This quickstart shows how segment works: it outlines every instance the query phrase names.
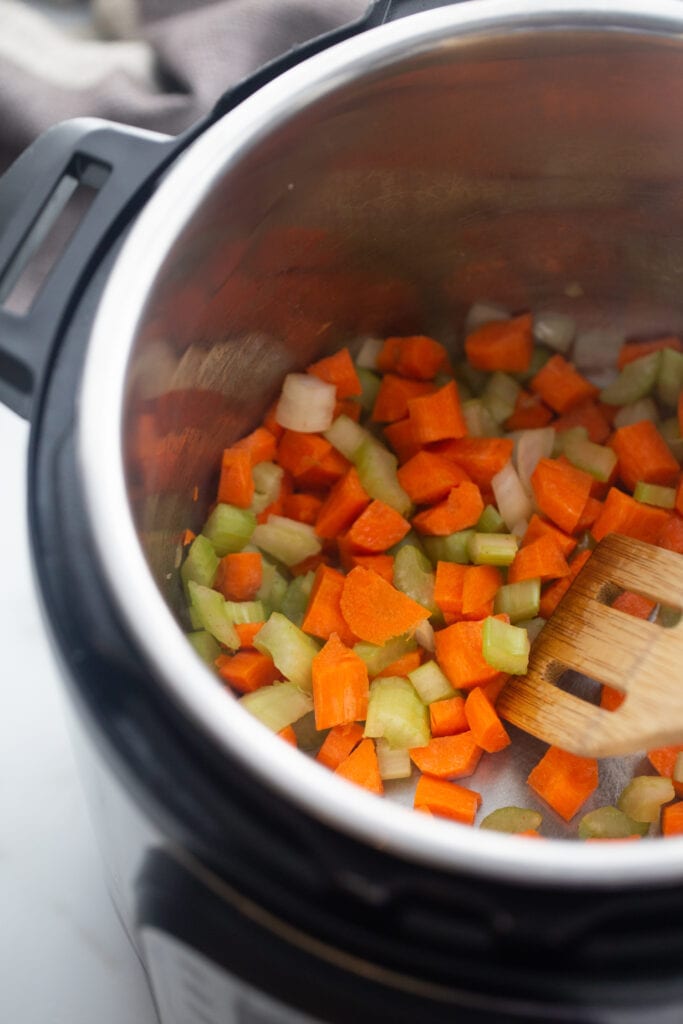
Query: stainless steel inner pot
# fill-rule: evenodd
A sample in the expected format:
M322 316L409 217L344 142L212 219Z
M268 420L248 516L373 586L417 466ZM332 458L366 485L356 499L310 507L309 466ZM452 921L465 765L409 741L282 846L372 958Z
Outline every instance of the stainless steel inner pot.
M258 423L284 373L362 335L421 330L457 347L465 311L475 300L494 300L513 310L548 308L570 312L580 324L587 361L602 362L607 339L683 328L683 8L676 2L519 3L476 0L387 25L312 58L263 88L205 133L174 166L134 226L114 268L97 317L79 400L79 455L94 537L111 592L156 677L213 743L237 756L261 776L263 783L339 829L408 858L450 869L549 883L621 885L683 878L683 839L623 844L534 843L415 816L397 802L379 800L338 779L274 737L239 708L192 652L175 617L180 531L202 522L216 479L221 449ZM522 780L541 748L521 744L521 760L474 777L472 786L524 801ZM612 801L623 777L618 766L605 762L599 802Z

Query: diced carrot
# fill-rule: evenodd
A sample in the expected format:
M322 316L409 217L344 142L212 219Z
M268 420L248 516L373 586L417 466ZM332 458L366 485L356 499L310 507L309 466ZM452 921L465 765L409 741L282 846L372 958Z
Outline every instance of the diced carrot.
M383 783L381 777L374 743L372 739L366 738L342 761L336 769L337 774L356 784L365 788L378 795L382 795L384 791Z
M421 444L466 437L467 427L462 411L457 387L454 381L450 381L446 385L429 394L410 399L408 403L409 416L416 440Z
M611 433L610 423L602 406L594 401L590 400L575 406L554 421L553 426L558 434L574 427L583 427L587 430L589 440L601 445L607 440Z
M661 815L661 834L664 836L683 835L683 801L678 801L663 807Z
M531 477L531 482L536 502L541 512L566 533L573 533L577 528L591 491L592 479L590 475L566 463L560 463L558 459L542 458L538 463Z
M616 454L618 461L618 475L626 487L632 492L639 481L669 486L677 482L680 471L679 465L654 423L649 420L643 420L617 429L611 437L609 444Z
M254 638L264 624L263 620L262 622L235 624L235 629L238 635L240 643L240 648L254 648Z
M419 532L426 535L445 536L475 525L484 510L485 505L478 486L471 482L465 481L451 489L447 498L414 516L413 527Z
M343 399L362 394L362 387L353 361L347 348L342 348L331 355L321 359L307 367L307 372L326 382L335 385L338 399Z
M321 498L311 493L300 492L289 494L283 499L283 513L285 517L310 525L315 525L321 508L323 503Z
M214 583L214 588L220 590L226 600L239 602L253 600L262 583L262 558L260 552L238 552L225 555L220 561Z
M481 795L458 784L423 774L418 781L414 797L414 805L416 809L427 809L433 814L464 824L473 825L477 811L481 804Z
M183 547L188 546L196 538L196 534L191 529L185 529L182 534L181 539L181 543Z
M421 772L442 779L453 779L471 776L476 769L483 751L470 730L456 734L432 738L427 745L409 749L410 758Z
M564 594L568 591L571 584L590 557L590 550L583 550L576 555L569 564L570 574L551 583L543 589L540 601L539 615L546 619L552 615Z
M313 700L316 729L320 730L365 720L367 713L369 690L369 679L366 665L356 653L342 642L336 633L332 633L323 647L313 658L312 669Z
M599 779L597 759L580 757L551 745L545 754L528 776L527 782L540 797L566 821L573 818L591 794L597 789Z
M380 500L375 499L361 513L348 530L346 534L347 541L361 553L382 553L404 538L411 528L411 524L393 508Z
M481 687L475 687L468 693L465 704L465 713L469 727L476 742L483 750L489 753L499 752L511 743L510 737L493 705Z
M600 694L600 707L605 710L612 711L616 710L623 702L625 698L625 694L613 687L603 683Z
M560 354L552 356L530 382L531 389L542 397L544 402L559 414L564 414L577 406L598 396L598 388L583 376Z
M421 663L421 652L418 650L408 652L379 672L376 677L406 676L412 671L419 667Z
M593 497L589 497L576 527L576 532L580 533L590 529L601 514L603 507L603 502Z
M370 555L356 552L346 545L345 538L339 537L338 546L342 567L349 573L357 565L375 572L389 583L393 585L394 561L394 556L383 553Z
M317 489L328 487L341 477L349 467L348 461L324 438L318 434L303 433L291 430L285 430L278 444L278 463L291 474L300 487Z
M407 418L387 425L383 429L384 437L398 458L399 463L405 463L414 455L421 450L420 445L416 438L412 422Z
M302 626L303 631L319 638L327 640L332 634L338 634L342 642L350 646L355 643L356 637L348 625L342 613L341 600L345 582L345 575L325 564L320 564L315 571L315 576Z
M506 673L500 672L495 678L481 687L481 688L495 708L496 703L510 676Z
M446 498L452 488L469 479L465 470L454 462L437 453L421 450L404 463L397 472L399 482L414 503L418 505L432 504Z
M362 408L357 398L348 398L346 399L335 401L333 416L335 419L341 415L343 415L355 422L359 422L362 416Z
M265 461L273 461L275 457L277 444L275 434L261 425L249 434L234 443L233 448L239 450L246 450L250 456L252 466Z
M464 619L479 620L493 614L493 606L496 593L503 583L503 578L499 569L491 565L478 565L476 566L466 566L462 592L462 615Z
M292 726L290 724L278 732L277 735L286 742L295 747L299 746L296 734Z
M657 351L660 351L666 348L674 349L676 351L683 351L683 346L680 339L674 335L662 338L635 342L626 342L621 348L617 360L617 365L620 370L629 363Z
M308 557L300 562L288 567L290 575L294 577L305 575L310 572L316 572L321 565L329 566L331 561L331 557L328 553L323 551Z
M435 576L434 600L441 611L460 617L462 613L464 581L468 566L457 563L441 561L437 561Z
M668 518L667 512L660 508L643 504L616 488L611 488L603 505L602 511L591 528L592 535L597 542L610 533L617 533L647 542L655 544Z
M475 686L484 685L490 682L498 676L498 670L485 661L482 653L484 620L458 622L436 631L434 636L436 659L443 672L456 689L470 689ZM506 621L508 616L496 616Z
M271 657L256 650L240 649L233 655L220 655L216 660L216 666L222 679L241 693L252 692L264 686L269 685L282 676L274 664Z
M408 404L410 400L434 392L434 386L428 382L401 377L394 374L387 374L382 378L373 408L371 418L374 422L385 423L392 423L404 419L408 414Z
M656 542L658 546L683 554L683 517L677 513L672 513L663 525L658 535Z
M569 536L551 523L534 513L529 521L528 527L523 536L521 543L523 547L533 542L543 536L549 536L553 537L566 559L573 552L577 545L576 538Z
M532 318L530 314L524 314L507 320L493 321L483 324L465 338L465 353L469 362L475 369L489 371L522 372L528 369L533 351Z
M534 541L520 548L508 570L508 583L513 583L528 579L538 578L543 582L564 577L570 575L570 568L554 536L546 534Z
M513 450L513 440L506 438L472 438L468 437L438 443L430 448L458 464L468 474L469 478L481 488L489 487L494 476L501 471L510 460Z
M363 726L359 723L353 722L343 725L339 725L330 729L316 756L316 760L330 769L334 770L344 761L363 738Z
M673 780L673 774L678 756L683 750L683 745L673 745L661 748L658 748L648 751L647 755L648 759L659 775L669 778ZM683 797L683 783L673 781L673 785L677 795Z
M553 413L543 402L539 395L535 395L522 388L517 396L514 410L510 417L505 421L505 429L509 431L539 428L546 426L553 418Z
M636 593L628 591L623 591L612 603L612 607L625 613L641 619L648 619L656 607L656 602Z
M359 638L380 645L392 638L414 629L431 614L429 610L399 591L372 570L357 566L345 577L341 598L341 610L350 630Z
M351 466L331 489L328 496L321 506L315 525L316 532L322 539L332 539L343 533L370 502L370 497L363 488L355 466Z
M683 390L679 394L677 404L677 419L678 423L679 435L683 435Z
M449 736L464 732L469 728L465 712L465 699L459 695L432 702L429 706L431 732L433 737Z
M390 337L385 340L377 358L377 368L384 373L394 372L406 377L422 380L432 380L438 372L447 367L448 357L444 346L428 336L406 336L404 337Z
M233 447L223 451L217 497L218 502L233 505L240 508L249 508L253 500L254 492L254 486L251 457L249 451L245 449L237 449Z

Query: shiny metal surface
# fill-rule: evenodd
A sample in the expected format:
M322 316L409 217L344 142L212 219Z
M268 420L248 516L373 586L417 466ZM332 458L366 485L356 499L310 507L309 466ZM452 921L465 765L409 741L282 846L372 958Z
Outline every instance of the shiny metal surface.
M619 850L560 842L536 844L434 821L418 822L397 803L377 800L337 779L272 737L235 704L191 652L168 605L177 597L178 539L183 528L200 524L212 492L221 449L256 424L276 393L282 373L364 333L424 330L457 347L465 310L483 297L516 309L542 306L570 312L584 330L609 327L617 336L683 329L683 11L677 2L562 4L475 0L385 26L310 60L261 90L206 133L176 165L141 215L114 269L97 318L80 397L80 457L97 547L116 601L160 682L214 742L251 763L250 750L259 749L257 769L267 784L338 827L402 855L451 869L549 882L622 884L683 878L682 841L625 844ZM520 801L526 773L538 751L528 744L513 767L505 755L492 759L471 784ZM600 803L613 799L623 778L620 766L605 764Z

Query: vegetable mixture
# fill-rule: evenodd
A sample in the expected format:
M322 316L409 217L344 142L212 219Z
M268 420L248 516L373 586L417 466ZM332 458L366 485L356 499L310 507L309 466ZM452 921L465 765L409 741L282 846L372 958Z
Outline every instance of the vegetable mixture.
M512 741L495 703L510 674L525 674L531 645L601 538L614 531L683 553L683 344L676 336L623 344L616 379L601 391L569 361L575 330L571 319L558 315L504 317L477 305L469 312L464 361L454 364L445 346L428 336L374 338L341 350L284 379L281 395L258 428L223 452L216 502L199 536L185 532L186 556L181 571L189 605L191 643L251 713L295 746L304 732L320 764L379 795L386 781L418 776L413 805L418 811L473 825L483 802L479 793L460 781L473 775L482 757L494 757ZM683 745L647 752L653 773L632 778L614 805L580 812L598 786L600 763L550 746L528 776L527 785L553 813L576 824L580 839L638 839L649 833L683 834L683 760ZM542 835L542 813L525 807L482 808L479 827L536 837ZM622 591L612 604L626 614L665 621L671 613L638 594ZM617 689L601 686L600 706L614 710L624 697Z

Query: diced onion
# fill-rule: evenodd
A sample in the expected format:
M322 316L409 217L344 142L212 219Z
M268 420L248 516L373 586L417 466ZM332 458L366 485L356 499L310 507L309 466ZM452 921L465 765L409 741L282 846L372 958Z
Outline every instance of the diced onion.
M544 427L521 431L515 447L516 455L516 465L518 476L527 495L532 496L531 477L540 459L551 457L555 441L555 429L551 427Z
M538 342L556 351L564 354L569 350L576 334L576 324L573 318L565 314L549 312L539 312L533 316L533 335Z
M359 367L373 370L377 369L377 358L383 346L383 340L375 337L368 337L363 342L355 359L356 366Z
M288 374L284 379L282 392L276 408L275 418L277 423L285 428L304 433L312 433L327 430L332 424L336 399L336 387L310 374Z
M471 333L479 327L490 322L509 319L510 313L503 307L497 304L490 302L477 302L472 305L467 313L464 326L467 334Z
M522 520L527 519L532 515L533 509L532 504L511 461L492 478L491 485L499 512L507 526L511 529Z
M434 630L429 620L423 620L415 630L413 635L418 644L426 650L433 653L435 649Z

